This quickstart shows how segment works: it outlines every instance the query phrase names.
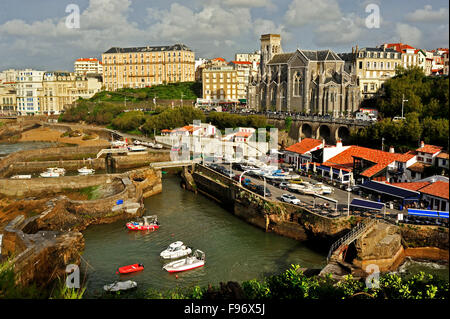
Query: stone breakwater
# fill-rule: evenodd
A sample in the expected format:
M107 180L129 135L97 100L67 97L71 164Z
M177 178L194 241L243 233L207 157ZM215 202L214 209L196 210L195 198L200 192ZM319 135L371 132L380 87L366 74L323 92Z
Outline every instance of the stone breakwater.
M38 215L28 218L18 216L4 228L2 247L2 258L11 258L17 278L17 283L25 285L33 282L44 286L59 276L64 276L67 264L80 264L80 253L84 248L84 239L80 232L92 224L110 223L119 220L141 215L143 211L143 199L158 193L162 191L161 172L148 169L141 169L109 177L112 183L119 183L123 186L116 188L118 193L95 200L87 200L83 201L71 200L65 196L59 196L48 201L46 209ZM88 176L97 182L98 178L94 176Z

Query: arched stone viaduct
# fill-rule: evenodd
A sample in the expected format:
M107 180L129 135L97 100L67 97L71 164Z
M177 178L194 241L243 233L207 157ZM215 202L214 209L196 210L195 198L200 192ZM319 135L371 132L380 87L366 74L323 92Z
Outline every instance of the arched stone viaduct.
M342 140L344 145L348 143L351 130L357 130L362 129L371 124L367 123L340 119L336 120L326 120L322 119L318 121L293 119L292 122L289 133L289 137L296 141L300 138L306 138L325 139L326 144L335 144L338 139ZM281 130L285 129L285 119L268 119L268 124L272 125Z

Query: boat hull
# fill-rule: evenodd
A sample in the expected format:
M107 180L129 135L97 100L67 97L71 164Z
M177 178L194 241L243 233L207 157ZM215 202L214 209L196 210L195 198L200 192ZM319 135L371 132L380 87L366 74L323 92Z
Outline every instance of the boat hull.
M128 229L133 230L154 230L159 229L159 225L136 225L132 223L127 223L126 226Z
M132 264L134 265L130 265L124 266L119 268L117 273L120 274L125 274L132 273L144 270L144 268L142 265L136 264Z
M182 272L185 271L194 269L199 268L204 266L204 262L200 263L199 263L187 265L179 267L164 267L164 269L170 273Z

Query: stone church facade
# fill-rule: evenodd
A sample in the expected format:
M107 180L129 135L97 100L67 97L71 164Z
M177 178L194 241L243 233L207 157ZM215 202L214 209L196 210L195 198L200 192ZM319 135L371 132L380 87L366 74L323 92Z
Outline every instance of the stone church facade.
M340 117L358 110L360 102L360 92L357 83L356 75L346 68L345 62L337 54L330 50L297 50L291 53L283 53L281 46L281 36L276 34L261 35L261 58L260 67L257 77L253 79L252 86L249 90L254 95L249 97L250 106L262 111L270 110L275 111L294 112L323 115L328 114L336 117Z

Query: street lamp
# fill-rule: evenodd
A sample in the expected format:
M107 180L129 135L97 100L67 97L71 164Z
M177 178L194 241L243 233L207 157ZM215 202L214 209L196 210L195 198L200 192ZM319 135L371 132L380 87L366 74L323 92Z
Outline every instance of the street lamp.
M404 99L404 93L402 96L402 109L401 113L402 113L401 115L403 121L404 109L404 102L408 102L409 101Z

